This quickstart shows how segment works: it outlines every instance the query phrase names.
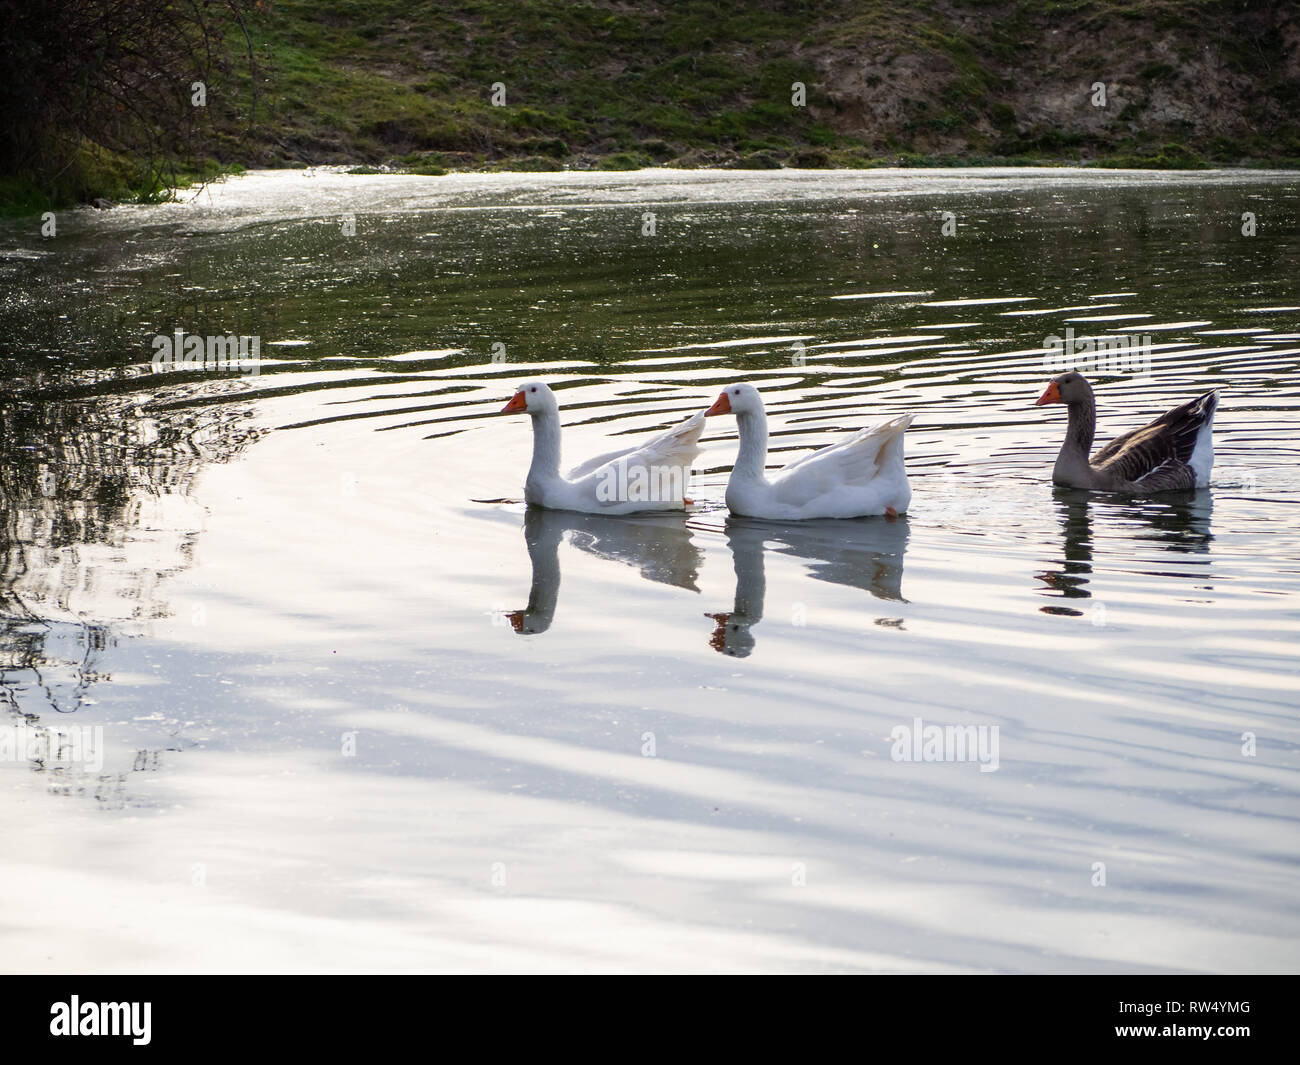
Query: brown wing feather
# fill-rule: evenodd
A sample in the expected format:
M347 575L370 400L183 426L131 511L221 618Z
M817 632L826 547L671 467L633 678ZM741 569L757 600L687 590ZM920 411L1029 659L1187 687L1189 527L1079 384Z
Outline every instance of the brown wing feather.
M1136 434L1159 424L1158 420L1148 425L1124 433L1110 441L1095 453L1091 461L1094 466L1099 466L1123 448Z
M1096 453L1091 462L1095 469L1131 482L1138 482L1169 462L1187 469L1194 488L1195 476L1187 465L1195 448L1198 432L1217 406L1217 392L1209 392L1196 399L1176 407L1149 424L1114 439ZM1167 470L1160 473L1159 481L1174 475Z
M1178 458L1171 441L1159 423L1154 423L1126 435L1125 444L1102 462L1093 461L1094 468L1111 476L1132 482L1136 481L1166 462Z
M1196 472L1187 464L1171 458L1162 463L1143 476L1134 481L1135 485L1146 492L1189 491L1196 489Z

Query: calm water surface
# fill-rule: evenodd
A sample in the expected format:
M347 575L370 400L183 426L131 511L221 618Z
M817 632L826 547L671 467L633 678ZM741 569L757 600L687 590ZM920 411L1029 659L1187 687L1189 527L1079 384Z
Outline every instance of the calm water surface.
M13 902L0 935L4 970L273 970L1293 971L1299 967L1300 307L1300 179L1296 175L982 170L355 177L329 172L254 174L170 206L61 214L52 240L28 220L0 225L0 724L102 726L103 762L56 755L0 761L0 878ZM749 379L766 393L775 463L899 412L917 415L906 444L915 498L906 519L784 525L728 520L722 498L736 444L734 419L711 419L686 519L526 513L519 499L532 444L527 419L495 416L515 384L537 376L557 386L570 463L662 427L709 403L726 381ZM1047 336L1149 335L1150 374L1097 374L1101 440L1211 387L1222 389L1213 486L1189 496L1137 502L1052 489L1048 473L1065 426L1062 408L1037 408ZM151 371L153 333L259 335L261 372ZM894 761L891 731L924 724L998 726L999 763Z

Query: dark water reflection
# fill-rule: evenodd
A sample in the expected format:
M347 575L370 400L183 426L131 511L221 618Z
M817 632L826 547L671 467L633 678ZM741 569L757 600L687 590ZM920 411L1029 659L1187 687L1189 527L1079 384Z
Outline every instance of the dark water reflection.
M680 515L640 515L617 517L579 514L528 507L524 519L524 536L532 571L527 608L510 612L507 616L516 634L533 635L547 631L555 619L561 582L560 543L567 536L570 545L594 557L631 566L646 580L698 592L697 579L703 559Z
M763 619L766 598L765 555L770 552L799 560L810 578L866 591L879 600L906 602L902 594L903 562L909 535L907 519L820 520L796 523L780 523L730 517L726 523L726 540L731 552L736 581L733 611L706 615L717 623L709 644L717 651L737 657L747 657L755 648L754 626ZM801 601L789 604L787 623L802 628L808 625L808 604Z
M190 497L195 480L206 464L227 462L257 435L248 428L249 409L232 404L149 414L128 399L102 394L78 402L40 394L10 399L0 423L0 573L0 696L13 714L33 722L44 712L71 714L84 708L94 685L112 678L100 665L117 638L137 634L143 623L172 613L161 589L168 576L191 565L200 519Z
M1062 533L1063 549L1057 567L1036 575L1057 596L1067 599L1089 599L1092 593L1087 589L1094 565L1094 516L1101 510L1104 522L1120 524L1132 541L1145 541L1177 554L1204 554L1203 566L1162 572L1166 577L1203 579L1209 576L1209 554L1214 538L1211 528L1213 493L1203 490L1190 493L1170 493L1158 499L1133 501L1056 486L1053 491ZM1042 613L1082 617L1083 611L1064 605L1040 606Z

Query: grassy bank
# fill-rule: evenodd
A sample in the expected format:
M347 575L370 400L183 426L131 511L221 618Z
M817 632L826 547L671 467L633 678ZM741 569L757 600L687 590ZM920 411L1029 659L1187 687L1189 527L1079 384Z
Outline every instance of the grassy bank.
M907 165L1060 164L1188 168L1210 165L1300 166L1300 15L1268 0L930 0L904 5L878 0L733 4L695 0L668 3L532 0L277 0L264 5L251 30L260 74L237 67L225 88L233 104L215 116L204 162L188 166L188 179L229 166L349 165L436 174L455 169L629 169L653 165L755 168ZM136 182L92 154L85 174L59 193L66 198L147 198L162 194L154 178Z
M177 190L243 172L243 165L209 158L195 162L163 160L161 166L136 161L122 154L108 151L89 143L79 152L73 164L52 181L23 174L0 176L0 216L25 216L75 204L154 203L171 199Z
M260 30L271 68L268 123L255 161L270 165L327 162L438 168L629 168L646 165L849 166L998 161L1170 166L1265 163L1293 165L1300 154L1300 20L1277 4L1228 0L1077 0L1073 2L950 0L729 4L686 0L668 5L527 0L406 3L401 0L281 0ZM793 84L805 85L806 107L792 104ZM503 87L505 106L493 107L493 85Z

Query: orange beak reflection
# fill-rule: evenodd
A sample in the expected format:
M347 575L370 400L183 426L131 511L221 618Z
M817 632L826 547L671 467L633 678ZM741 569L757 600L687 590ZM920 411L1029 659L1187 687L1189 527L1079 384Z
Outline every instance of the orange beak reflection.
M713 620L716 624L714 632L710 635L709 645L715 650L725 654L726 648L726 626L732 615L728 613L707 613L703 615Z
M713 404L705 413L705 417L719 414L726 414L731 413L731 407L727 393L724 391Z
M1061 396L1058 385L1055 380L1050 383L1036 402L1035 405L1039 406L1054 403L1059 403L1064 402Z
M514 395L500 413L508 413L526 411L526 400L524 392L521 390Z

